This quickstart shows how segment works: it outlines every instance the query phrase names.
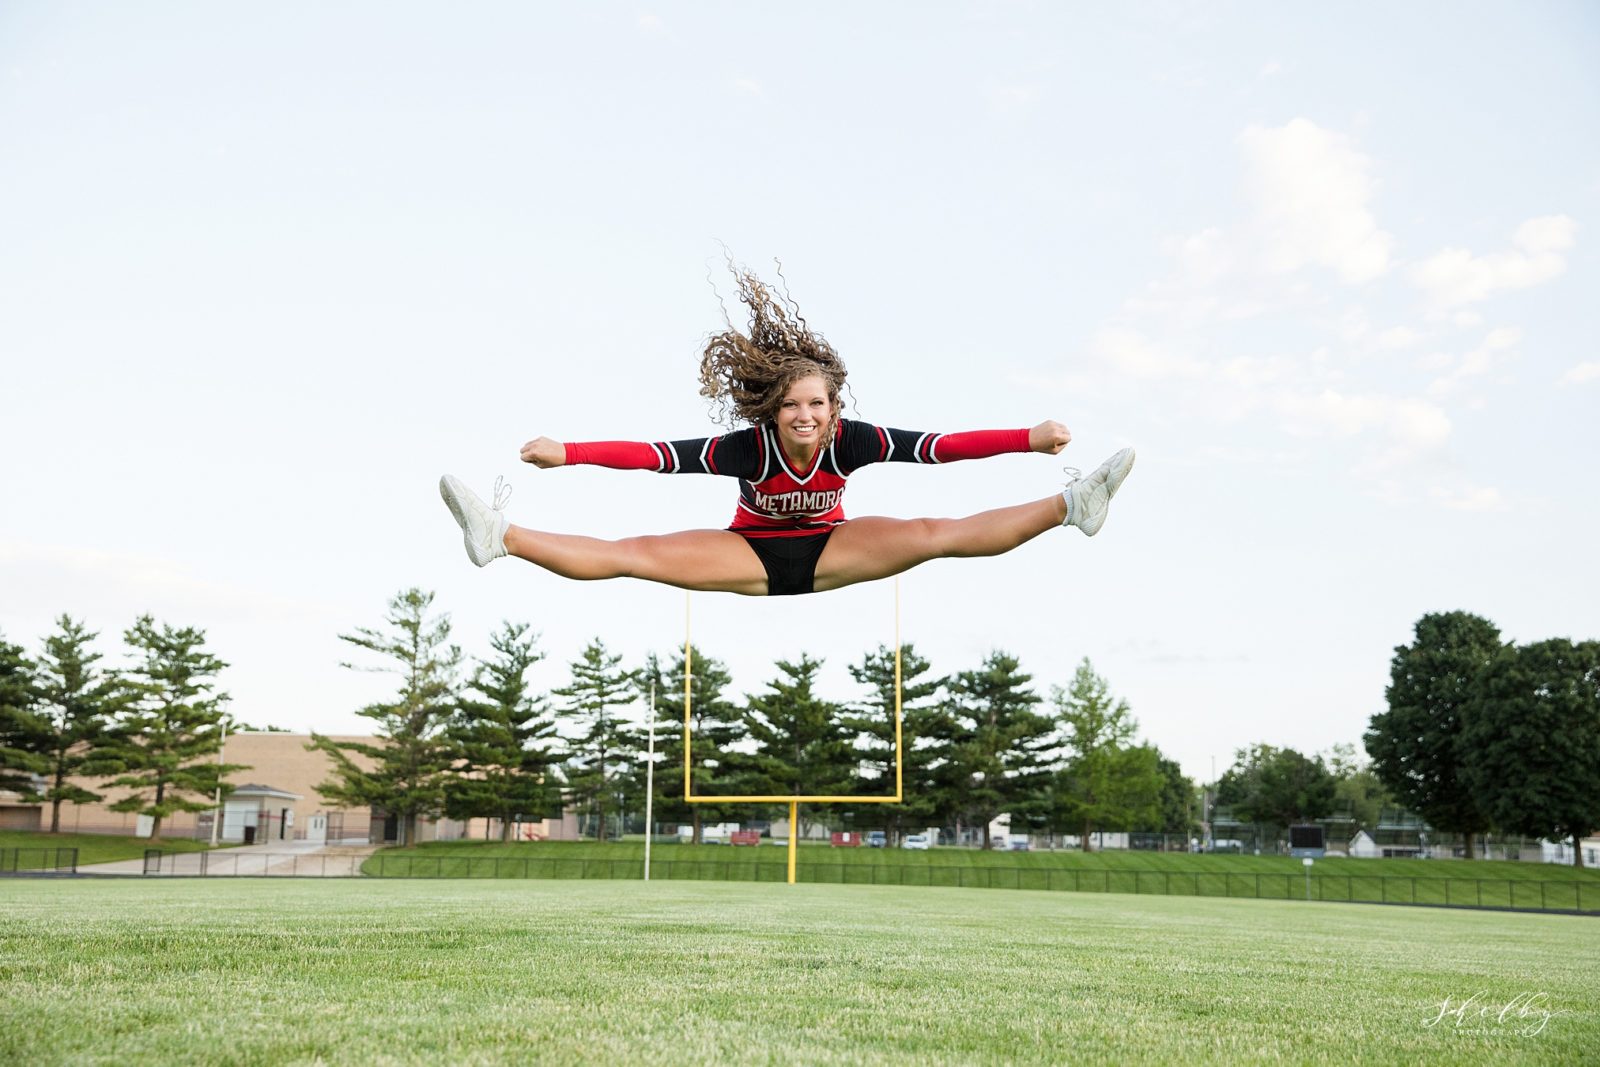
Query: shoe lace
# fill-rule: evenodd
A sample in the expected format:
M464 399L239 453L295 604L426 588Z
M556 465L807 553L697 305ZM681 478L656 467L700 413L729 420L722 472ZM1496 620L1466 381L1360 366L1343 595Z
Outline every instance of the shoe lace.
M513 487L504 480L503 476L497 476L492 499L492 508L496 511L503 511L512 494Z
M1080 469L1072 466L1066 466L1062 468L1064 473L1068 475L1069 480L1067 484L1070 485L1082 479L1083 475Z

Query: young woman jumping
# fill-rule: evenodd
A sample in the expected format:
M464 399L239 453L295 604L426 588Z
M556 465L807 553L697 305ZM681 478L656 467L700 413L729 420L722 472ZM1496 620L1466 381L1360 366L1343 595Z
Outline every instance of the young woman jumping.
M701 393L749 427L717 437L665 442L562 443L542 436L523 445L520 459L541 468L580 464L671 473L709 473L739 478L740 495L733 521L725 530L695 530L610 541L512 526L502 511L503 496L491 508L455 477L441 478L440 492L463 533L467 555L478 567L509 554L574 580L635 577L693 590L772 596L818 592L892 576L931 559L1000 555L1057 526L1070 525L1093 537L1105 521L1108 505L1134 464L1134 449L1122 449L1089 475L1040 500L955 519L844 518L841 500L847 477L862 466L883 461L933 464L1027 451L1057 454L1072 440L1068 428L1053 420L1025 429L938 434L889 429L839 417L846 369L831 345L811 331L791 301L779 299L749 271L736 272L740 297L751 313L748 335L730 327L709 340L701 359Z

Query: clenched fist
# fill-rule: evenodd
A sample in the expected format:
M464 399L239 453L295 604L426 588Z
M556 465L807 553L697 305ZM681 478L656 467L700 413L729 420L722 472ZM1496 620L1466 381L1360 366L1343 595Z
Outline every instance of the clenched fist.
M1048 420L1032 428L1029 433L1029 446L1034 451L1049 454L1059 454L1071 440L1071 433L1066 426L1053 420Z
M564 465L566 461L566 451L563 444L550 438L541 436L524 444L521 449L520 456L521 460L543 469Z

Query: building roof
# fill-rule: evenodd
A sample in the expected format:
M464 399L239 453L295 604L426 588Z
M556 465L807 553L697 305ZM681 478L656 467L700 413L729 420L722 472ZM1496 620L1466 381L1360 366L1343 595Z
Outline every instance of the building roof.
M233 788L230 795L234 797L274 797L295 800L302 799L301 795L264 785L251 783Z

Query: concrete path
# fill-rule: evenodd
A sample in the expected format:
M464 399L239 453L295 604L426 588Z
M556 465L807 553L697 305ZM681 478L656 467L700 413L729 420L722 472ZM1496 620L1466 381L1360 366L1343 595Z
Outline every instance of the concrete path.
M187 853L166 853L161 858L159 872L153 871L151 877L160 875L346 877L357 876L362 862L381 846L364 844L354 845L299 841L286 841ZM78 873L96 875L145 876L145 860L138 859L79 866Z

